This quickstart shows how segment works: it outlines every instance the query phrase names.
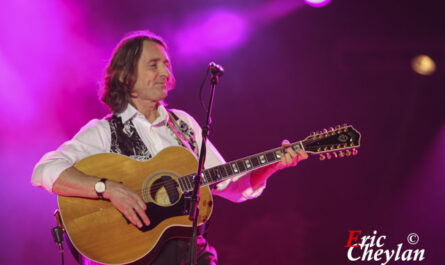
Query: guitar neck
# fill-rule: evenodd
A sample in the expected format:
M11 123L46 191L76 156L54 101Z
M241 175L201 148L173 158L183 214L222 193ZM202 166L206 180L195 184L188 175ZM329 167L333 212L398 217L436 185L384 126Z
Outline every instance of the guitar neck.
M223 181L236 175L246 173L265 166L278 162L280 160L285 148L280 147L263 152L236 160L217 166L204 170L202 174L202 182L201 186L209 185ZM188 192L193 190L193 178L194 174L189 175L178 178L181 187L184 192ZM304 150L304 146L301 140L290 145L291 148L295 150L300 149Z
M361 134L350 125L344 125L342 126L336 126L335 130L332 126L329 131L325 129L316 133L314 132L303 140L291 144L290 147L295 151L299 149L311 154L320 154L320 160L347 156L358 154L356 148L360 146ZM224 164L204 170L202 174L202 185L209 185L220 182L224 180L239 174L246 173L251 171L280 161L282 155L287 147L279 147L274 149L253 155ZM193 174L178 178L181 189L185 192L193 191Z

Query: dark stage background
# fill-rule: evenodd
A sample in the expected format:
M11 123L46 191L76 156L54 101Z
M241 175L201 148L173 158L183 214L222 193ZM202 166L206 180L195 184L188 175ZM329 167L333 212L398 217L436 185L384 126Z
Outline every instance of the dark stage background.
M0 125L0 170L2 177L0 204L2 210L0 264L59 264L59 255L50 233L57 197L31 186L30 180L33 167L45 152L52 150L71 137L88 121L106 115L106 108L99 103L97 93L103 69L113 48L127 31L149 29L165 38L170 48L177 85L168 97L169 106L185 110L201 121L204 117L198 103L198 88L208 63L213 60L226 69L216 93L211 139L226 159L231 160L279 146L282 139L301 140L313 131L344 123L353 124L363 135L359 156L323 161L314 156L295 167L284 170L271 177L263 196L238 205L217 197L208 237L218 250L221 264L381 264L375 261L348 261L346 245L349 230L362 230L366 236L374 231L387 237L383 249L397 249L396 244L403 243L403 249L425 249L425 260L408 264L443 264L445 160L444 70L445 60L444 8L440 1L381 1L335 0L321 8L313 8L300 1L230 1L50 1L33 1L1 1L0 6ZM428 77L417 74L410 68L410 59L419 54L426 54L435 60L438 69ZM409 233L417 233L420 239L418 245L409 245L406 238ZM65 264L76 264L67 251ZM407 264L391 261L387 264Z

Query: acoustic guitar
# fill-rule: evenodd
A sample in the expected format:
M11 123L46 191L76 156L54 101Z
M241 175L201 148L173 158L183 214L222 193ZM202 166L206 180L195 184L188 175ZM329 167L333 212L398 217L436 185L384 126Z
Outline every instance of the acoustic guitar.
M150 160L141 162L122 155L111 153L97 154L86 158L78 162L75 167L86 174L121 182L141 195L147 206L146 212L150 219L150 225L138 228L130 223L109 201L72 197L58 196L58 203L67 238L79 262L83 263L88 258L88 264L124 264L133 263L143 258L145 263L155 258L164 242L172 238L185 237L191 237L192 223L188 217L189 200L185 198L191 193L194 173L197 167L197 161L194 155L186 148L176 146L166 148ZM213 202L210 186L231 177L280 161L283 147L273 149L224 164L203 171L200 195L198 225L203 226L212 214ZM304 150L310 154L320 154L320 160L355 155L360 144L361 134L351 126L345 125L311 134L303 140L291 144L290 148Z

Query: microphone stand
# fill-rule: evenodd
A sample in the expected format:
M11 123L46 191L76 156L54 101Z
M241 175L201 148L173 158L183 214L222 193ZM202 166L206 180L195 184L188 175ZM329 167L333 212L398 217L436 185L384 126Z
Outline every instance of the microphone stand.
M202 132L202 139L198 165L197 172L194 178L194 188L192 193L190 210L189 213L189 219L193 221L193 229L190 250L190 257L191 265L195 265L196 263L197 253L196 249L197 241L197 231L199 211L199 193L200 187L202 180L202 171L206 155L206 143L210 128L211 121L211 115L214 97L215 88L219 81L219 77L223 74L224 70L221 66L217 65L212 61L209 66L212 77L210 81L211 85L211 91L205 127L203 125Z

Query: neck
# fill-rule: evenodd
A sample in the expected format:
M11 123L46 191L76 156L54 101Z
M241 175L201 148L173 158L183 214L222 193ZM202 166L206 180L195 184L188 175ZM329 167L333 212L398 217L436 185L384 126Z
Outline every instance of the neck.
M136 99L133 102L136 109L144 115L147 120L151 123L155 121L159 116L159 114L157 108L159 104L159 102L155 101L143 101L143 102Z

